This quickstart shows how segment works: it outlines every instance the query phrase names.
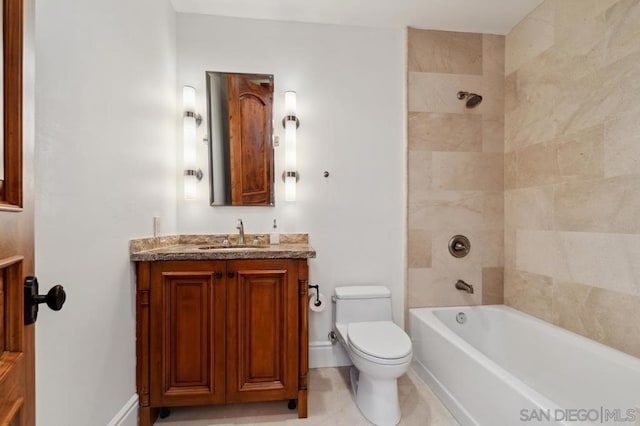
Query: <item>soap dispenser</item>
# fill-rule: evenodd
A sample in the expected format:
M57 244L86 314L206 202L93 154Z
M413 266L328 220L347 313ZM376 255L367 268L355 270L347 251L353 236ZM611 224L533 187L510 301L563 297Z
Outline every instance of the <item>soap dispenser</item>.
M276 219L274 219L273 222L273 226L272 230L270 234L270 244L275 245L279 244L279 233L277 227Z

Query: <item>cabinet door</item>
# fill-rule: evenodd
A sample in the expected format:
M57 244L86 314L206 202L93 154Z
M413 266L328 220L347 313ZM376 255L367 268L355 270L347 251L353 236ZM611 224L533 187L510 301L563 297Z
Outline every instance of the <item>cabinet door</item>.
M244 261L231 261L227 263L228 279L228 329L227 402L290 399L297 398L298 376L298 296L297 265L295 261L281 260L248 260Z
M225 262L205 262L177 261L173 262L157 262L152 265L151 276L151 375L151 406L199 405L224 402L225 368Z

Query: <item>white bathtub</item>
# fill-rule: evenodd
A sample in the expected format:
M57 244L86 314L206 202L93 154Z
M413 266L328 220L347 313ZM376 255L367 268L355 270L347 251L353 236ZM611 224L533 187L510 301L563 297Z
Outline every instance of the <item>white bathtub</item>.
M640 424L640 360L505 306L480 306L474 307L430 308L410 309L409 326L414 348L414 368L429 385L462 425L503 426L526 425L593 425L606 424L635 426ZM459 324L455 317L461 312L466 315L466 322ZM630 339L640 339L640 336L629 336Z

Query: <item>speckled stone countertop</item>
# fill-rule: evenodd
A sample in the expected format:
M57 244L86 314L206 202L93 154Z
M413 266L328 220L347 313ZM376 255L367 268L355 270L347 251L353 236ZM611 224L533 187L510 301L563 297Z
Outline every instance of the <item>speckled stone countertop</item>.
M223 247L224 235L180 235L130 240L130 257L131 261L201 260L261 259L291 259L316 258L316 251L308 244L308 234L280 234L280 245L269 245L269 234L246 234L245 239L247 246L237 247L238 235L229 235L230 247ZM258 246L252 245L256 239Z

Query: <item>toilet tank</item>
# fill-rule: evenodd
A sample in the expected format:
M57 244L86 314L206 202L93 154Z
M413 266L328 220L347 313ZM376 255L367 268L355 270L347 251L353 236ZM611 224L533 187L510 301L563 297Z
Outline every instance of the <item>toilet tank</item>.
M391 291L386 287L382 286L345 286L345 287L335 287L335 298L336 302L335 311L335 322L341 324L347 324L352 322L375 321L392 321Z

